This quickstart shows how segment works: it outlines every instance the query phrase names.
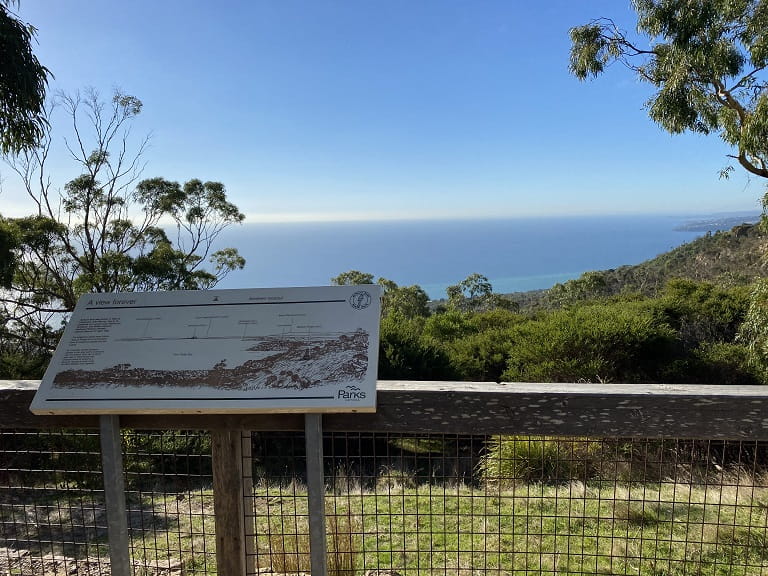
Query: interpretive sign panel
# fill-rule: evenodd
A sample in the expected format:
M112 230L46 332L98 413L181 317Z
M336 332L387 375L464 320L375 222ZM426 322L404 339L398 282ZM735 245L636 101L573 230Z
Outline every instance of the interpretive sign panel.
M375 410L380 308L380 287L373 285L272 289L191 291L145 293L86 294L79 301L30 408L35 414L222 413L284 412L350 412Z

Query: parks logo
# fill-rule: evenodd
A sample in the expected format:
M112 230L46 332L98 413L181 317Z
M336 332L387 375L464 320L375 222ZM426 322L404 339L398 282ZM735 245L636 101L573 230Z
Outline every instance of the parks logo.
M351 295L349 299L349 302L352 307L358 310L364 309L370 306L372 299L371 294L367 291L361 290L363 291L358 291Z
M337 395L337 399L342 399L346 401L351 402L363 400L366 398L366 393L356 386L352 385L347 385L346 387L338 390Z

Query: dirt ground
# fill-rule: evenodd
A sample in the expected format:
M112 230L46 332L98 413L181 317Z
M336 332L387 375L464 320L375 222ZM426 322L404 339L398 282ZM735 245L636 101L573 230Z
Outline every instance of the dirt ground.
M28 551L0 547L0 576L111 576L109 558L75 558L58 555L33 555ZM143 573L149 576L182 576L183 572L180 562L171 561L163 564L159 563L152 565L142 565Z

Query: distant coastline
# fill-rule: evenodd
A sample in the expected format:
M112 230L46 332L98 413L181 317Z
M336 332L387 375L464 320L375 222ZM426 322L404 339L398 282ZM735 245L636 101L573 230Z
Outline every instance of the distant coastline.
M445 288L476 272L487 276L497 293L523 292L548 288L592 270L602 270L640 263L688 242L705 233L731 228L734 222L738 224L759 218L759 214L744 212L706 215L641 215L516 218L488 220L333 222L249 224L225 231L218 244L237 247L248 262L245 269L228 277L218 288L242 288L328 285L332 277L349 270L360 270L405 286L417 284L423 287L432 299L445 298Z
M743 224L755 224L761 220L761 214L757 213L753 214L748 214L740 216L725 216L715 217L687 222L675 227L675 231L688 232L699 232L703 233L721 230L729 230L736 226Z

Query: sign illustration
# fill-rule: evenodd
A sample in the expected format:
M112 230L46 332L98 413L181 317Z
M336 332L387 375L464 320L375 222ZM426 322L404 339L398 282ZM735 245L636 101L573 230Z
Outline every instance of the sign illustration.
M80 298L30 409L37 414L317 412L374 411L380 308L380 288L374 285L304 288L88 294Z

